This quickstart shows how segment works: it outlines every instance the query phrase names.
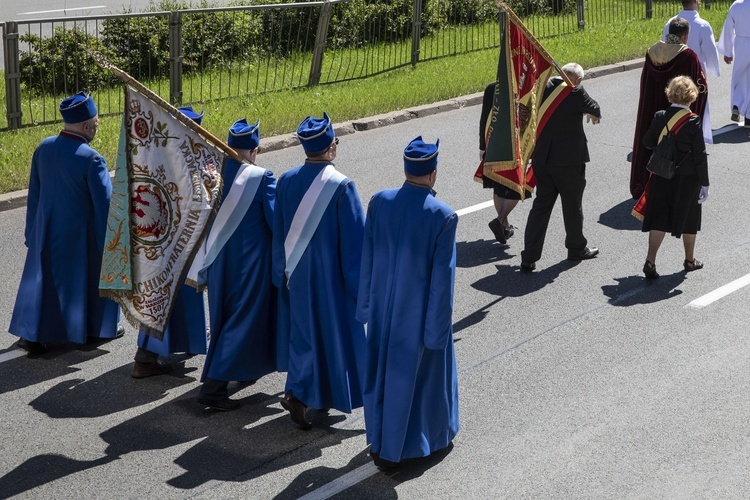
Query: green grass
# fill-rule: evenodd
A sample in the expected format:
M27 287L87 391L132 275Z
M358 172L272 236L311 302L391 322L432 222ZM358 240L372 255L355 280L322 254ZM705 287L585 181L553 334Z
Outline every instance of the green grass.
M336 123L456 97L480 91L497 76L497 48L418 63L416 68L406 67L368 78L295 90L279 91L239 98L212 100L193 107L205 108L204 126L220 138L225 138L229 125L239 118L261 119L261 134L266 137L293 131L301 120L308 114L320 115L325 109ZM542 39L543 44L560 65L574 60L587 68L643 57L645 49L660 38L664 18L618 23L593 27L567 35L554 36ZM27 188L30 161L34 148L45 137L59 132L60 124L27 127L18 131L0 132L0 193ZM119 136L120 116L107 116L102 118L98 135L93 144L113 165ZM710 21L718 38L728 7L723 4L701 12L701 16ZM5 125L4 86L0 86L0 126ZM185 80L184 90L186 95L191 86L205 85L208 79ZM101 95L97 99L122 99L121 90L113 90L111 94ZM56 102L45 112L55 114ZM168 92L168 86L162 85L161 96ZM155 83L148 86L157 91ZM301 71L299 64L294 71ZM326 74L324 64L323 81Z

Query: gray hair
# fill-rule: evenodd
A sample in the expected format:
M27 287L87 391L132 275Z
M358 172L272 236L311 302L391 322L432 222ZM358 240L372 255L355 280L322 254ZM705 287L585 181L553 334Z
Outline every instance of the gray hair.
M564 65L561 69L564 73L570 77L574 77L578 78L583 79L584 75L584 71L582 67L577 63L572 62Z

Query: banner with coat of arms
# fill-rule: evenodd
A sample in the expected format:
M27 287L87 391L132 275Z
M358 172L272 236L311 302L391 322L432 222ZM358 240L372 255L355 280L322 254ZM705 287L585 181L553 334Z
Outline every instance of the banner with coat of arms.
M100 280L100 294L118 302L128 320L136 327L144 326L148 335L161 339L171 311L176 293L183 284L191 262L213 217L220 198L224 160L231 150L220 142L207 140L211 135L167 103L154 101L154 94L125 85L126 108L124 112Z
M486 148L484 156L474 176L479 183L485 177L512 189L519 193L523 199L526 190L532 190L536 184L529 163L539 131L540 108L546 83L555 69L570 83L555 61L515 14L509 6L502 2L497 2L501 9L500 22L500 51L498 69L492 108L485 126Z

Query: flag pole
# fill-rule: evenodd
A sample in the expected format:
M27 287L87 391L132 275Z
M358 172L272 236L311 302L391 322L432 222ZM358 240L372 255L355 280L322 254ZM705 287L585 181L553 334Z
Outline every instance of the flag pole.
M186 116L174 106L146 87L133 77L124 71L115 66L102 54L82 45L78 45L86 51L99 66L112 72L127 85L131 86L154 101L165 109L171 112L177 120L197 134L203 136L238 162L243 163L248 162L237 153L237 152L215 136L209 131L200 126L191 119Z
M505 11L508 16L510 21L518 27L535 46L540 53L552 64L566 83L572 87L574 86L567 74L563 71L553 58L524 24L520 18L516 15L510 6L501 0L496 0L496 5L500 8Z

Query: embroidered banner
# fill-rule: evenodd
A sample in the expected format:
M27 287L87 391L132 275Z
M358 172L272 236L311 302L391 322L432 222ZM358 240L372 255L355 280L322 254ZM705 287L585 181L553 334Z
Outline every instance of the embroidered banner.
M492 108L486 126L486 146L485 155L475 174L475 180L482 183L482 178L486 177L519 192L523 198L525 189L532 190L535 184L531 170L527 167L534 148L540 107L546 82L555 68L562 73L553 59L506 4L499 3L501 8L500 25L500 52L496 85Z
M174 108L129 85L125 85L126 103L123 119L100 281L100 293L118 302L128 320L136 327L145 326L149 335L161 339L178 289L182 285L193 258L215 213L221 191L221 174L228 147L219 142L206 140L211 135L185 118Z

